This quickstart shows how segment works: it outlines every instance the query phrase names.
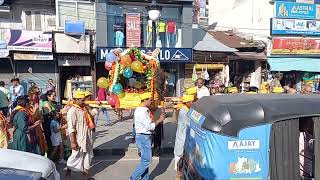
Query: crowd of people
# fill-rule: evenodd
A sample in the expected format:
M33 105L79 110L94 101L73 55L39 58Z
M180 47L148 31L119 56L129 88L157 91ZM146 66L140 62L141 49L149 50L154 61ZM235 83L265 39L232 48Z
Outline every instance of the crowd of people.
M18 78L11 79L12 86L7 90L3 81L0 82L0 148L5 148L42 155L57 163L63 164L67 164L66 175L70 176L72 170L83 172L85 179L93 179L89 173L91 162L93 155L93 131L95 130L94 117L97 113L91 110L85 103L85 100L91 99L92 94L87 91L75 91L72 103L62 108L56 101L56 88L52 80L49 80L46 93L42 94L39 88L33 83L26 93L25 91Z

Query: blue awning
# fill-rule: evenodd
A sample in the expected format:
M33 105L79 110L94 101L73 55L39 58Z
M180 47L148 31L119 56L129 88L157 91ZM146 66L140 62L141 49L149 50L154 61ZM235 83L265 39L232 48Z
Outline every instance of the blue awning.
M320 58L297 58L293 57L289 58L274 57L270 58L269 56L268 60L267 60L270 66L270 70L273 71L299 71L316 72L320 72Z

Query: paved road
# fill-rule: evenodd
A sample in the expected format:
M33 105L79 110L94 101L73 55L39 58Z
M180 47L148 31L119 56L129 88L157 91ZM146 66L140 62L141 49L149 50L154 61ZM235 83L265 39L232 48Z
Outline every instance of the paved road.
M92 172L96 180L104 180L108 179L117 180L128 180L132 172L140 161L137 157L118 157L112 156L114 157L95 159L94 164L92 168ZM159 159L154 158L152 162L151 166L149 170L150 174L150 179L159 180L175 180L175 172L173 168L174 164L172 157L164 157ZM59 166L58 168L61 175L61 180L81 180L81 174L77 173L73 173L71 178L64 178L63 167Z

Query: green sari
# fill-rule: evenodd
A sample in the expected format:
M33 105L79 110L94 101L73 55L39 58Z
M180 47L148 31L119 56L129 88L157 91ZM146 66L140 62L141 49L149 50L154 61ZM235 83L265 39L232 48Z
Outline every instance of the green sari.
M26 112L18 112L14 114L13 122L15 129L13 136L13 142L12 149L16 150L21 151L39 154L34 130L29 130L29 127L32 126L32 122L30 121L28 116Z

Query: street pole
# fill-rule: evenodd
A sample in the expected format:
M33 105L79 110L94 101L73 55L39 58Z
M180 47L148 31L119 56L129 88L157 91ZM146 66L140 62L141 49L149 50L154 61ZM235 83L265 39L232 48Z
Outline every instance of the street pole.
M156 49L156 43L157 39L156 30L156 22L154 21L152 21L152 50Z

